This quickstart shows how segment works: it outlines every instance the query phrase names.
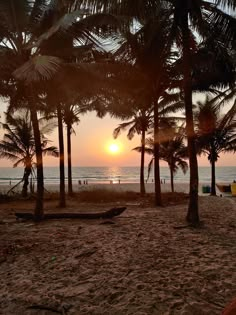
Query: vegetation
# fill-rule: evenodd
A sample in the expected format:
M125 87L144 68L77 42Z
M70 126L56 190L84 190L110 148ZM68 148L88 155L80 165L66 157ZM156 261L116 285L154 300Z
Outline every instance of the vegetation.
M174 175L179 168L185 173L187 172L188 166L187 162L184 160L188 157L187 152L187 148L184 143L185 137L182 126L178 128L173 122L164 120L162 124L164 123L165 127L160 130L160 159L167 162L170 171L171 187L172 192L174 192ZM145 152L150 155L153 155L149 163L148 170L148 177L149 177L154 161L155 157L154 152L154 139L149 137L146 141L146 145ZM140 146L133 149L138 152L142 151Z
M127 129L125 128L129 128L127 136L130 141L133 138L135 133L142 135L141 136L141 151L140 149L141 154L140 175L140 192L142 195L145 194L144 170L144 166L145 144L145 136L147 131L150 127L151 121L151 111L147 109L143 108L139 109L137 107L136 111L134 108L133 115L133 119L127 122L120 124L113 132L114 139L115 138L117 138L121 131Z
M37 174L37 198L35 206L35 219L42 219L44 214L43 202L44 194L42 137L38 120L43 111L48 116L56 116L58 121L58 129L60 180L60 206L64 208L66 201L65 193L64 146L63 123L67 124L68 164L68 192L72 195L71 152L71 144L70 137L73 123L78 121L80 113L96 109L101 118L106 112L125 120L114 131L115 138L123 128L130 128L127 136L131 139L135 132L141 135L140 192L145 194L144 175L145 136L151 130L153 134L153 145L155 184L155 205L162 205L159 162L161 158L168 162L171 172L171 181L173 190L173 174L178 165L186 171L186 163L183 159L188 155L190 174L190 190L188 210L186 218L188 222L195 225L199 224L198 203L198 177L197 150L207 153L212 166L212 194L214 194L215 163L220 153L227 151L235 152L234 141L235 105L221 118L221 107L212 105L200 106L198 117L197 135L195 131L192 98L193 91L215 92L215 88L234 90L235 82L235 30L236 20L233 15L235 8L235 0L220 0L208 2L203 0L171 0L139 1L134 5L134 1L96 0L45 1L37 0L13 0L0 2L0 94L9 100L9 114L20 108L27 108L32 123L33 137ZM183 149L183 135L176 135L169 141L161 141L161 119L185 106L186 131L188 154ZM109 52L105 50L104 39L113 43L116 49ZM211 130L205 130L205 116L211 124ZM25 185L27 191L27 179L29 166L25 172ZM25 166L31 164L25 160Z
M235 103L230 107L226 113L221 113L219 104L217 101L218 98L210 100L208 97L205 102L198 102L198 106L196 114L197 128L197 143L200 154L206 154L211 165L211 195L216 195L216 191L215 187L216 183L215 178L215 165L219 158L221 153L229 152L234 153L236 152L236 105Z
M4 139L0 143L0 158L6 158L14 162L13 167L18 167L21 163L24 167L22 194L23 198L27 196L29 181L29 177L33 175L33 168L35 165L35 161L36 151L29 111L23 110L16 114L12 115L8 113L6 116L6 123L1 124L4 131ZM48 146L49 140L45 137L45 133L49 133L53 128L52 122L47 122L41 118L39 122L41 134L41 145L43 154L52 156L57 157L59 156L57 148L54 146Z

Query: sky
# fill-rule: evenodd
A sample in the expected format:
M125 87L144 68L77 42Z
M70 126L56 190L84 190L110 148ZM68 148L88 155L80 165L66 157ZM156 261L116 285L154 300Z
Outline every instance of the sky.
M140 137L136 135L132 140L127 140L127 131L122 132L118 139L114 140L112 135L113 131L121 121L113 118L107 115L102 119L98 118L94 112L92 112L85 115L81 116L79 124L74 126L75 134L72 134L72 166L140 166L140 154L131 150L135 147L140 145ZM236 155L230 154L223 154L217 162L217 166L236 166ZM58 159L51 157L44 157L44 166L58 166ZM53 142L51 144L58 146L57 135L57 129L47 137ZM1 122L4 122L4 115L3 113L6 109L6 104L1 101L0 104L0 117ZM199 166L210 166L207 157L202 157L198 158ZM5 159L0 159L0 167L11 167L13 163ZM118 152L113 153L107 148L115 142L119 147ZM146 166L150 160L150 156L146 155L145 160ZM0 140L3 136L3 132L0 128ZM161 166L167 166L165 162L161 161Z

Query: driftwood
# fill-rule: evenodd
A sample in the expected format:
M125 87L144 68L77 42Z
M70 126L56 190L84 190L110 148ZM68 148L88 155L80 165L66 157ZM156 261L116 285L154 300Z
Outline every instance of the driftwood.
M117 208L113 208L107 211L102 212L80 213L52 213L44 214L43 218L41 218L45 220L50 219L77 219L109 219L119 215L125 211L127 207L121 207ZM30 213L22 213L16 212L18 213L15 213L16 216L19 220L19 218L29 220L34 220L34 214Z

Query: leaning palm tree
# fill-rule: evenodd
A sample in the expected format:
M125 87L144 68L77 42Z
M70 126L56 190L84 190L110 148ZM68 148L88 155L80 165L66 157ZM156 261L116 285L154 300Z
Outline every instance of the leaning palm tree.
M35 160L36 152L35 143L33 134L29 111L25 110L21 110L18 114L11 115L10 113L6 114L6 122L1 124L4 131L4 135L3 140L0 141L0 158L6 158L14 162L13 167L16 167L22 164L24 167L24 171L23 178L21 182L23 182L22 192L22 196L26 198L28 191L29 178L32 174L35 163L34 158ZM54 146L48 146L49 140L45 137L45 133L48 133L52 130L53 126L52 122L47 122L41 118L39 122L41 134L41 145L43 154L58 157L58 149Z
M206 154L211 165L211 195L216 195L216 191L215 186L216 183L215 178L215 165L219 158L221 153L231 152L236 153L236 101L227 112L223 114L220 109L219 104L215 102L218 99L212 99L206 98L205 102L198 102L197 104L198 106L196 114L197 136L197 145L199 150L199 154Z

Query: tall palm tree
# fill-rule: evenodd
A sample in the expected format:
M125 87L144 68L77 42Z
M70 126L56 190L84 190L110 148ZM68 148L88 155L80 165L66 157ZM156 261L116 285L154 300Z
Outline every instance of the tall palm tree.
M17 106L29 108L30 113L31 115L32 127L34 135L36 158L37 180L37 192L35 209L34 213L35 217L35 220L41 220L44 214L43 207L44 186L43 165L43 154L41 144L41 138L38 119L38 110L40 107L40 103L39 90L41 90L38 85L42 81L50 80L57 70L58 70L60 62L58 58L47 56L46 59L42 56L33 56L30 60L26 62L21 66L16 69L12 74L16 81L16 92L17 96L14 96L11 101L11 105L9 109L14 110Z
M73 124L79 122L79 116L80 112L79 107L75 105L74 105L69 106L67 105L63 107L63 119L66 125L67 141L67 151L68 171L68 194L71 195L73 194L72 177L72 171L71 152L71 134L73 131Z
M63 128L63 107L70 106L69 102L74 103L75 93L76 89L79 95L86 85L86 91L91 95L91 82L93 82L93 90L96 85L94 79L95 75L93 73L93 81L89 81L88 78L96 68L96 57L102 55L99 40L106 33L110 34L109 27L103 27L109 23L117 23L112 16L96 14L88 9L87 5L82 7L74 1L57 1L51 0L51 5L52 9L48 17L47 24L49 28L40 38L36 45L39 45L42 53L56 56L63 60L63 71L53 80L52 85L53 88L46 92L53 95L56 90L57 92L53 99L58 118L58 133L60 157L59 167L60 169L60 207L65 207L65 172ZM71 158L69 152L68 165L68 191L72 194L71 165ZM68 146L70 151L70 136L67 132ZM99 52L95 50L99 47ZM73 94L72 98L69 94Z
M2 83L9 87L8 97L10 97L12 106L20 105L28 107L30 111L35 142L37 173L37 195L35 209L35 218L40 220L43 216L43 196L44 192L43 171L43 162L40 132L38 122L38 114L37 112L40 101L38 97L38 88L37 84L42 81L49 80L59 68L59 59L51 56L44 56L40 53L38 48L32 46L44 31L42 28L43 20L46 14L46 4L38 0L33 1L25 0L20 1L12 0L10 1L4 1L0 2L0 35L1 33L0 47L1 55L0 53L1 64L0 79Z
M200 153L206 154L211 165L211 195L216 195L216 191L215 186L216 183L215 178L215 165L218 160L221 153L230 152L236 153L236 101L227 112L223 114L220 109L219 104L215 103L215 99L211 100L208 98L206 98L205 102L197 102L198 106L196 114L197 134L197 143Z
M63 67L57 77L53 79L50 86L47 90L47 100L51 105L49 108L49 116L54 108L58 119L58 133L60 156L60 200L59 205L64 208L65 204L65 180L64 155L63 121L67 127L67 142L68 164L68 193L72 195L72 185L71 152L71 135L73 123L78 122L78 115L82 114L88 111L95 110L101 118L104 114L105 106L98 106L98 102L93 100L96 99L96 95L103 84L105 77L104 65L102 63L98 64L95 59L91 60L91 58L81 58L81 62L77 59L75 63L69 63L63 64ZM101 72L100 67L103 67L103 75L96 74ZM84 52L86 51L86 47L79 47Z
M140 192L143 196L145 193L145 188L144 171L145 159L144 161L145 149L145 139L146 133L150 127L152 119L152 110L144 109L136 109L136 112L134 109L133 113L133 117L130 121L122 123L116 128L115 129L113 133L114 138L117 138L121 131L126 129L129 128L127 136L130 141L134 136L136 132L139 135L141 135L141 154L140 175Z
M193 118L192 93L192 55L196 48L196 40L193 31L197 31L199 35L205 38L208 36L212 36L211 32L214 32L215 39L220 40L219 34L221 37L225 31L222 22L227 23L227 29L228 31L229 20L233 20L223 12L214 4L209 3L206 1L191 0L177 1L168 1L173 14L173 18L172 31L170 35L178 46L182 48L182 56L183 60L182 65L184 98L185 102L186 128L188 144L188 148L190 172L190 197L188 211L186 218L188 222L195 224L199 223L198 204L198 168L195 143L195 136ZM215 1L217 5L221 1ZM212 28L214 24L215 29ZM219 23L219 17L221 20Z
M23 198L27 196L28 187L29 181L29 177L32 173L33 167L35 163L34 161L36 153L35 146L34 138L32 128L29 111L20 110L19 114L10 115L12 114L6 114L6 122L1 124L5 132L3 140L0 141L0 158L6 158L14 162L13 168L19 166L21 163L24 167L22 194ZM48 146L49 140L45 137L45 133L50 133L53 127L52 122L46 122L41 118L39 122L41 134L41 145L43 154L58 157L58 149L54 146Z
M76 5L76 1L56 1L52 0L48 1L34 0L9 0L11 1L0 1L0 77L1 85L9 87L9 92L1 88L1 90L10 97L16 99L15 94L24 99L23 104L28 106L30 110L35 141L36 149L37 173L37 196L35 208L35 218L40 219L43 217L43 196L44 192L43 171L43 163L39 128L38 123L38 110L41 102L39 95L45 92L47 85L45 81L50 80L59 71L61 60L69 62L77 57L80 50L73 43L78 42L83 44L86 40L93 43L97 42L91 31L96 32L95 23L99 32L104 24L104 19L99 20L99 16L89 16Z
M128 61L135 64L145 76L145 83L142 87L146 94L149 93L149 106L153 108L154 116L154 126L153 130L154 134L155 163L154 171L155 187L155 205L162 205L160 177L159 154L160 147L159 140L159 113L161 105L160 104L166 91L170 86L170 82L173 78L172 65L176 54L171 52L171 46L166 44L166 35L170 31L169 26L166 22L162 11L161 11L154 7L154 11L143 18L139 28L136 32L127 32L126 38L124 42L118 50L118 54L122 56L124 60Z
M216 0L209 2L202 0L168 0L140 1L134 5L132 0L115 1L113 0L98 0L85 1L90 3L94 6L94 10L102 10L106 12L112 12L128 16L126 25L135 19L142 25L145 21L149 20L149 29L152 29L157 35L159 30L159 23L156 17L160 15L160 9L169 26L169 30L165 35L165 40L156 42L160 43L161 51L160 57L165 57L165 52L172 48L178 47L182 53L182 69L185 106L186 124L189 156L190 176L190 196L188 210L186 218L188 222L195 224L199 224L198 203L198 167L196 154L192 102L192 56L197 46L196 33L199 39L204 39L209 36L214 39L217 48L219 42L223 45L232 45L232 42L235 38L235 19L220 8L224 7L229 7L235 9L236 5L234 0ZM164 59L159 57L159 64L160 68ZM158 83L161 78L159 77Z

